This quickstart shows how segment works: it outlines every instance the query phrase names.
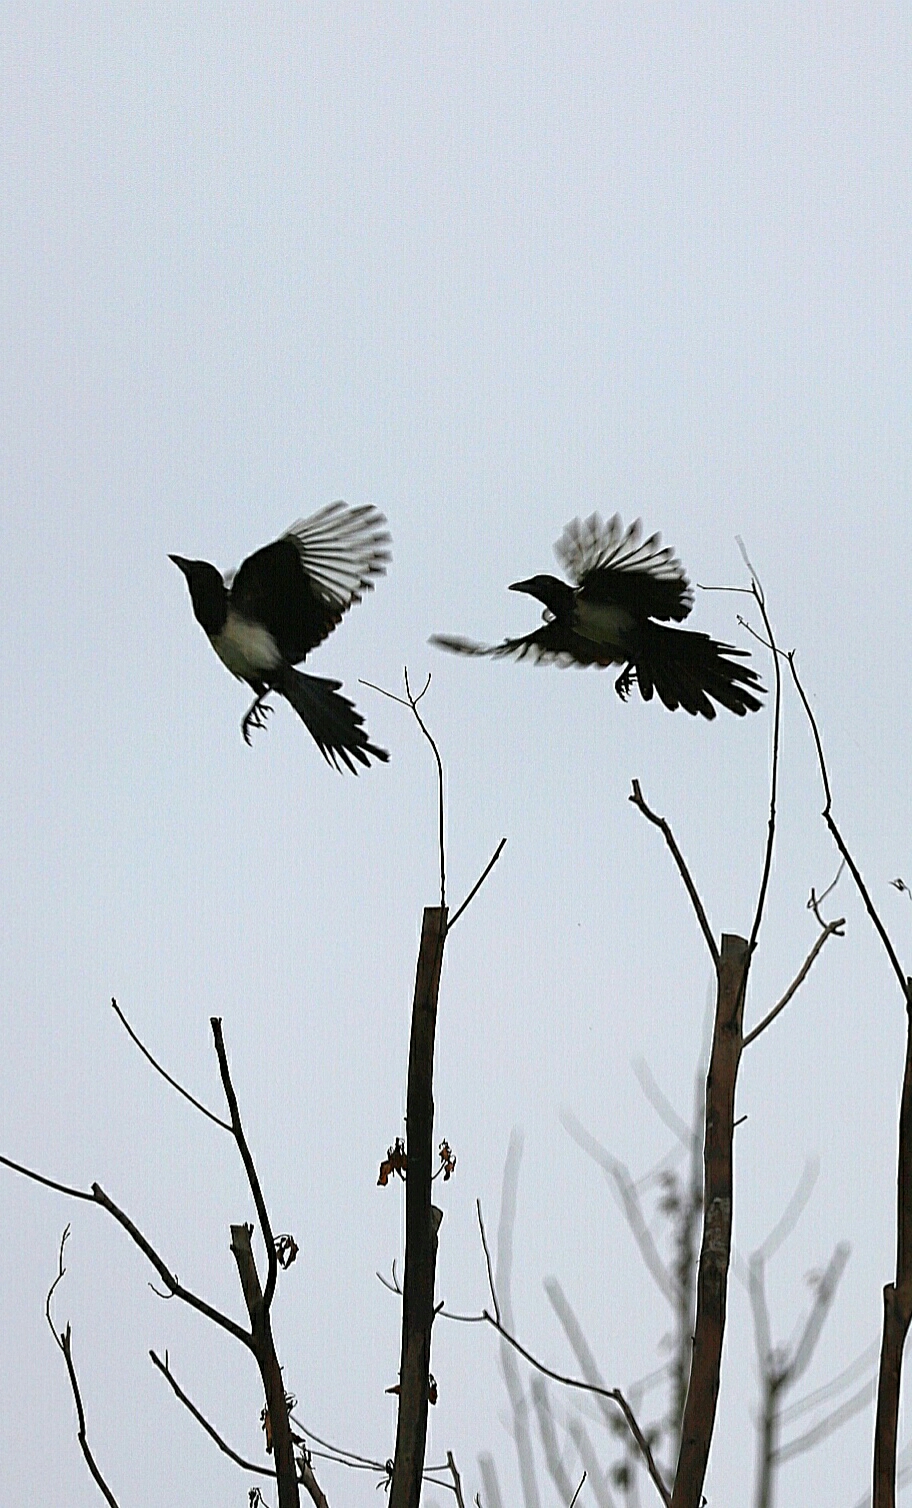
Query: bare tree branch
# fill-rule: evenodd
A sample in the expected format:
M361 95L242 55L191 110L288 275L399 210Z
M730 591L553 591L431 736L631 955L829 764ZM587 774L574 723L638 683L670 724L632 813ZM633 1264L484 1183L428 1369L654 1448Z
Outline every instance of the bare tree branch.
M55 1191L60 1192L68 1197L91 1201L94 1197L92 1193L69 1186L45 1176L0 1154L0 1163L23 1176Z
M181 1095L207 1118L230 1133L232 1129L231 1125L215 1114L199 1101L165 1070L139 1038L120 1007L116 999L112 996L111 1005L131 1039L157 1072Z
M497 862L507 841L505 836L500 841L494 853L478 879L464 900L451 917L448 924L448 931L450 931L478 892Z
M440 980L447 925L446 909L429 907L424 910L413 1003L406 1110L408 1170L406 1180L406 1240L397 1434L389 1508L418 1508L425 1457L431 1341L437 1249L437 1233L431 1201L433 1166L433 1061Z
M170 1369L167 1353L163 1362L153 1349L148 1352L153 1363L165 1378L175 1395L196 1421L222 1452L237 1465L249 1471L275 1480L275 1471L273 1467L267 1467L244 1458L228 1444L182 1389Z
M764 593L757 574L748 557L742 540L738 538L738 545L752 578L751 589L760 610L768 637L774 671L775 688L768 830L764 862L754 919L748 941L748 950L751 957L755 950L760 929L771 872L775 838L777 790L781 736L781 714L782 690L779 654L766 606Z
M237 1264L242 1289L250 1318L252 1347L260 1372L264 1393L280 1508L299 1508L300 1499L288 1403L271 1329L270 1309L260 1285L250 1240L252 1227L245 1225L231 1225L231 1249ZM236 1110L232 1106L232 1120Z
M632 793L628 799L636 806L650 822L661 830L681 876L689 895L715 967L719 968L719 952L703 906L688 868L666 819L653 812L644 800L638 779L632 782Z
M183 1286L144 1236L126 1214L111 1200L96 1182L92 1187L92 1195L97 1204L108 1211L127 1233L159 1274L170 1294L177 1297L233 1336L249 1349L254 1350L251 1335L234 1321Z
M697 1294L692 1365L681 1430L681 1444L671 1501L673 1508L699 1508L715 1421L725 1321L732 1231L734 1103L741 1049L744 1002L750 958L747 940L724 934L717 973L717 1001L706 1093L703 1230L697 1280Z
M231 1119L231 1127L247 1176L258 1218L267 1256L267 1278L263 1300L267 1313L271 1306L278 1275L278 1264L275 1241L268 1212L253 1159L242 1126L237 1098L232 1084L220 1018L214 1017L210 1020L225 1095Z
M541 1362L498 1322L488 1311L484 1311L484 1318L500 1335L502 1339L543 1375L564 1386L607 1398L615 1402L621 1411L640 1450L650 1476L666 1508L670 1508L672 1499L660 1473L648 1441L640 1428L629 1404L620 1389L606 1389L557 1372Z
M784 1009L800 987L825 943L831 935L844 936L845 918L840 918L827 924L817 938L802 966L792 982L779 1001L754 1029L744 1036L743 1047L746 1047L760 1035Z
M82 1399L72 1354L71 1325L67 1324L62 1334L57 1331L51 1312L52 1298L66 1271L63 1260L65 1245L71 1229L68 1224L62 1235L59 1251L58 1272L47 1294L45 1311L48 1324L57 1345L64 1357L77 1414L78 1426L77 1438L85 1461L91 1475L110 1508L118 1508L118 1503L97 1465L88 1442L86 1421Z

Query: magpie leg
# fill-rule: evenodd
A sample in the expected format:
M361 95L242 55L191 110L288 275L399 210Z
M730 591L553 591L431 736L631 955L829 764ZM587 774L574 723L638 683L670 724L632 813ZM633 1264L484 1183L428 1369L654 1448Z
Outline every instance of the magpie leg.
M266 719L273 709L265 700L272 688L266 687L258 695L242 720L241 729L244 740L247 745L251 747L251 735L254 730L266 729Z
M619 697L624 701L628 699L631 693L632 687L636 679L636 673L634 665L629 662L625 669L617 679L615 683L615 689Z

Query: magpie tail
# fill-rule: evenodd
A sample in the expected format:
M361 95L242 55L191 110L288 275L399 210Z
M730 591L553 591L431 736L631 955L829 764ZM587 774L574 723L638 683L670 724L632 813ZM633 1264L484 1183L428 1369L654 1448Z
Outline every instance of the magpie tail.
M681 709L711 719L717 715L714 701L739 716L760 709L764 688L756 672L748 665L740 663L748 652L714 640L708 635L649 622L643 625L643 635L636 654L632 658L637 683L644 700L651 700L654 690L669 710Z
M388 762L388 751L371 744L360 714L352 702L339 693L342 682L309 675L286 665L272 683L275 690L284 696L304 723L326 760L339 770L343 764L353 774L359 773L353 759L367 768L372 757L381 762Z

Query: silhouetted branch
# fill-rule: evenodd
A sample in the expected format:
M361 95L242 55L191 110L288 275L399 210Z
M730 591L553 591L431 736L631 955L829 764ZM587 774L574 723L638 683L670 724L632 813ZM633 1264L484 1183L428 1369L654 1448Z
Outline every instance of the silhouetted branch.
M242 1290L250 1319L251 1331L250 1343L259 1367L263 1387L278 1490L279 1508L299 1508L298 1480L294 1455L294 1440L290 1425L288 1400L271 1330L270 1308L261 1289L251 1245L251 1226L245 1225L231 1225L231 1249L237 1264Z
M750 957L747 940L724 934L717 975L717 997L714 1029L706 1089L703 1231L699 1261L692 1364L681 1429L681 1444L671 1502L673 1508L699 1508L714 1428L725 1323L732 1226L734 1103L741 1048L744 1001Z
M397 1435L389 1508L418 1508L425 1455L437 1244L437 1234L431 1202L433 1167L433 1064L438 998L447 922L446 909L429 907L424 910L413 1003L406 1109L408 1167L406 1181L406 1237Z
M505 836L500 841L494 853L478 879L464 900L450 919L448 925L448 931L452 929L456 922L466 909L485 881L499 858L507 841Z
M748 557L742 540L738 538L737 543L752 578L752 593L760 610L768 638L768 646L771 651L775 683L773 732L767 843L755 914L748 941L749 956L753 954L757 943L771 872L775 838L778 779L781 733L781 713L782 689L779 653L766 607L765 596L757 574Z
M210 1021L224 1090L231 1118L231 1129L243 1162L254 1202L267 1255L267 1280L263 1299L267 1312L271 1306L278 1274L278 1263L275 1241L267 1208L251 1153L244 1134L236 1096L231 1079L223 1036L221 1018L212 1017Z
M794 681L810 724L816 747L820 772L825 795L825 806L822 814L840 853L854 879L867 911L884 947L905 999L910 1000L909 985L885 927L879 916L860 872L850 852L832 815L832 797L822 744L816 720L795 665L795 652L786 654Z
M169 1269L163 1260L127 1215L110 1199L97 1182L91 1186L93 1199L119 1223L157 1271L170 1295L177 1297L233 1336L249 1349L253 1349L251 1337L241 1326L183 1286Z
M764 1031L789 1003L807 976L813 964L830 935L842 937L844 933L845 918L840 918L825 925L823 930L819 935L795 978L779 1001L754 1029L745 1035L742 1046L746 1047Z
M491 1260L482 1214L480 1199L476 1199L476 1211L482 1245L485 1259L489 1288L497 1320L500 1321L500 1311L494 1281Z
M88 1442L85 1414L72 1352L71 1325L67 1324L62 1334L57 1331L51 1313L51 1305L54 1292L66 1273L63 1261L65 1244L71 1230L68 1224L63 1233L59 1249L58 1272L47 1294L45 1311L48 1324L57 1345L64 1357L77 1413L79 1444L91 1476L111 1508L118 1508L117 1501L107 1484L95 1460Z
M51 1179L0 1154L0 1163L23 1176L55 1191L60 1192L68 1197L91 1201L95 1198L92 1193L72 1187Z
M512 1348L543 1375L564 1386L606 1398L617 1404L641 1452L651 1479L667 1508L671 1505L672 1499L660 1473L648 1441L639 1426L629 1404L620 1389L607 1389L560 1373L541 1362L501 1325L494 1318L488 1311L483 1311L483 1317Z
M650 822L661 830L681 876L689 895L715 967L719 967L719 952L703 906L692 878L669 825L666 819L659 816L649 808L643 797L638 779L632 781L632 793L628 799L636 806Z
M444 771L438 747L418 710L418 704L430 687L432 675L429 671L424 687L416 696L411 693L407 667L404 667L405 699L371 682L361 679L359 683L410 709L433 752L438 772L438 836L440 879L440 910L446 910L445 820L444 791ZM466 901L460 909L465 909Z
M200 1102L162 1067L136 1034L116 1000L112 996L111 1005L131 1039L157 1072L181 1095L206 1117L230 1133L232 1129L231 1125L216 1115Z
M205 1432L223 1453L236 1464L244 1469L275 1480L275 1470L244 1458L229 1445L190 1399L177 1382L170 1369L167 1353L163 1362L153 1350L148 1353L152 1361L165 1378L175 1395Z

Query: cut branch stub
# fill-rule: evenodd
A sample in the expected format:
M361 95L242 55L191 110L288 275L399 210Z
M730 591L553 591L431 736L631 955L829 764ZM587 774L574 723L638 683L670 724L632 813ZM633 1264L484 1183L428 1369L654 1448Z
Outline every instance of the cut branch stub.
M406 1242L403 1287L403 1312L397 1438L389 1502L391 1508L418 1508L425 1455L437 1244L437 1235L431 1207L431 1188L433 1172L433 1064L438 998L447 920L445 907L424 909L412 1015L407 1095Z

